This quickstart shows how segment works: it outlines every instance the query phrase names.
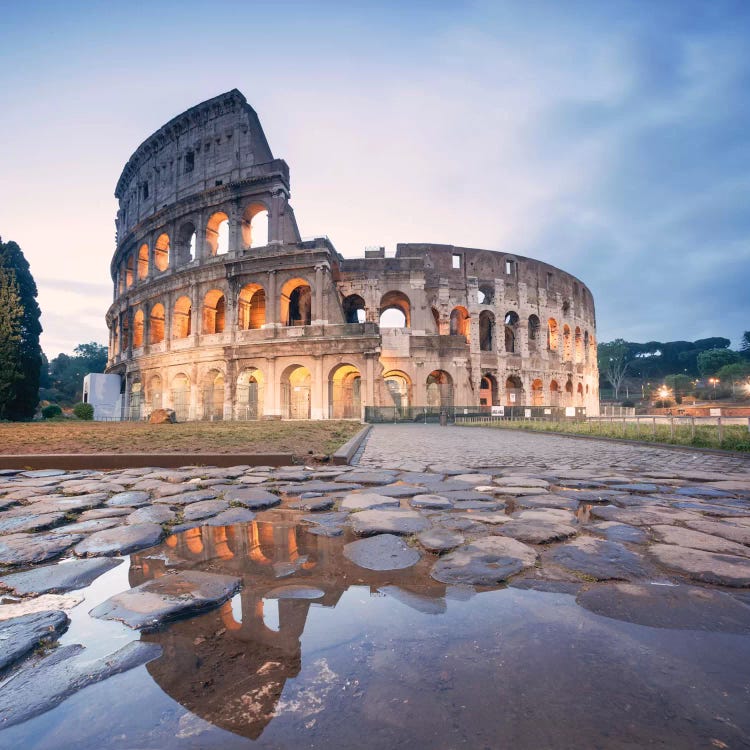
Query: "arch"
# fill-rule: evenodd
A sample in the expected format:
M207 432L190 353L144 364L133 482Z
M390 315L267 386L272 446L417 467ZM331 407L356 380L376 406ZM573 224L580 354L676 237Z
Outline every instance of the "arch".
M573 352L572 351L572 342L571 329L566 323L563 327L563 361L571 361Z
M511 375L506 380L505 386L506 396L506 405L513 406L522 405L524 400L523 384L519 376L515 375Z
M241 236L243 249L262 247L268 245L269 237L269 231L268 208L262 203L255 202L247 206L244 210L241 221Z
M223 333L225 326L226 300L224 293L221 290L213 289L206 293L204 297L202 315L203 324L202 331L205 334L210 334Z
M393 290L386 293L382 296L380 303L380 317L379 319L381 328L411 328L411 304L409 298L402 292ZM399 311L402 315L394 314L387 314L391 310Z
M411 401L410 395L412 383L408 375L401 371L395 370L384 373L383 378L388 394L392 400L393 405L398 409L405 410L409 408Z
M506 353L517 353L517 332L519 320L519 315L513 310L506 312L504 319L505 327L505 349Z
M285 369L281 376L281 389L282 415L288 419L310 419L311 374L307 368L293 363Z
M180 422L189 420L190 406L190 391L191 383L190 379L186 374L179 372L172 378L171 385L171 393L172 407L175 413L175 420Z
M347 363L343 363L334 367L329 374L329 417L333 419L349 419L361 417L361 373L356 366Z
M466 308L462 306L457 306L451 311L449 323L449 331L451 336L463 336L468 342L470 337L470 321L469 314Z
M229 216L223 211L215 211L209 218L206 227L206 242L210 257L228 253L229 227Z
M550 383L550 404L553 406L559 406L560 391L560 387L557 381L554 378Z
M281 314L280 319L283 325L290 326L299 326L310 325L311 319L312 294L309 282L302 278L292 278L282 286L280 298Z
M163 233L158 236L154 246L154 266L158 272L162 272L168 269L170 259L169 255L170 249L170 239L168 233Z
M576 389L577 393L578 399L582 402L584 398L584 391L583 384L579 382Z
M151 344L158 344L164 340L165 332L165 309L162 303L157 303L152 306L149 317L150 341Z
M572 402L573 395L574 389L572 380L569 377L566 383L565 388L566 395L569 401Z
M131 421L139 421L142 416L142 407L143 387L140 380L134 380L130 385L130 390L128 396L128 419Z
M176 300L173 310L173 328L172 335L174 339L184 338L192 334L192 306L190 298L186 296L181 296Z
M498 390L497 379L490 373L484 373L481 378L479 395L480 397L480 406L492 406L498 404Z
M149 269L149 249L148 244L144 243L140 246L138 253L137 268L137 277L139 281L147 278Z
M582 335L581 328L577 326L574 333L575 339L575 362L579 363L583 361L584 356L583 343L583 339Z
M595 337L592 333L589 340L590 352L590 358L592 362L596 362L597 358L597 346Z
M135 262L133 254L128 256L126 264L126 288L130 288L134 282L134 264Z
M366 320L366 307L364 299L359 294L352 294L345 297L342 304L346 324L353 324L364 323Z
M494 351L495 341L495 318L494 314L484 309L480 314L479 319L479 329L480 351Z
M133 319L133 348L142 348L144 341L144 314L142 309L138 309L135 313Z
M264 380L263 373L255 367L249 367L241 371L237 379L236 396L236 419L253 420L258 419L263 415L264 391Z
M184 262L190 262L196 258L196 227L192 221L187 221L181 225L178 234L178 242L180 253L180 259Z
M150 402L152 411L162 408L162 379L160 375L156 374L151 376L148 381L146 397Z
M548 322L547 339L547 349L550 351L558 351L558 326L557 321L553 318L549 318Z
M248 330L261 328L265 325L266 319L266 296L264 288L256 283L249 283L241 289L238 299L238 326L240 330Z
M435 306L431 306L431 311L433 319L435 326L435 330L437 334L441 334L440 319L440 315L439 311Z
M433 409L439 409L453 406L453 380L449 373L443 370L434 370L428 376L426 380L426 389L427 407Z
M540 320L538 316L533 314L528 317L528 346L530 351L537 351L541 326Z
M542 406L544 403L544 392L543 383L541 379L538 378L533 380L531 388L532 394L532 406Z
M584 361L588 364L590 357L590 337L587 329L584 333L583 342Z
M202 420L215 421L223 419L224 389L224 375L220 370L213 368L206 372L201 379L202 391Z
M477 302L481 305L490 305L494 303L495 292L493 284L483 283L478 286L477 295Z

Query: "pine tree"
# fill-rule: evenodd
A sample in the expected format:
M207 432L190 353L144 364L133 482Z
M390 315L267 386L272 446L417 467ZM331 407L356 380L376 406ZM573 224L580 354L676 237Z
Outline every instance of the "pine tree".
M28 264L19 246L14 242L3 243L0 239L0 266L14 278L16 290L20 301L21 316L18 322L18 356L17 367L22 377L16 379L12 397L5 403L4 418L15 420L30 419L34 415L38 402L39 377L42 359L39 338L42 328L40 322L40 309L37 302L37 288Z
M23 376L21 366L21 328L23 316L23 311L17 284L13 273L0 266L0 419L8 419L8 406L14 401L18 384Z

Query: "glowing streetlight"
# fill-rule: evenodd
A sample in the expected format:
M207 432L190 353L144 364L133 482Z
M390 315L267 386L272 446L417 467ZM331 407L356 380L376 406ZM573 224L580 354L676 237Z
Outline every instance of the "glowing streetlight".
M721 381L717 378L709 378L708 381L712 386L713 388L713 400L715 400L716 396L716 385Z
M659 391L659 395L661 399L665 399L669 397L670 393L668 388L666 386L662 386Z

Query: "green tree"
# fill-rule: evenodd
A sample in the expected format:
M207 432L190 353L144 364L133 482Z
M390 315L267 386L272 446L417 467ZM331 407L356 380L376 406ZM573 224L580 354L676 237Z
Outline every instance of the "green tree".
M23 375L21 364L21 323L24 316L17 284L13 273L0 266L0 419L9 419L9 407L15 399L17 386Z
M682 374L673 374L665 377L664 381L666 386L671 389L675 396L681 396L686 395L692 392L694 388L694 382L689 376Z
M716 374L723 366L735 363L739 358L739 354L728 349L712 349L701 352L698 356L697 363L700 374L704 377L712 376Z
M39 399L38 395L40 371L42 362L39 338L42 329L40 321L40 309L37 302L37 288L28 263L18 245L14 242L3 243L0 239L0 266L14 276L22 316L18 322L18 367L22 376L16 380L12 396L6 404L5 411L6 418L14 420L30 419L34 415Z
M745 357L750 357L750 330L744 332L741 339L740 344L740 350Z
M615 401L619 398L619 390L626 375L631 362L630 357L630 348L628 342L621 339L599 344L597 351L598 366L600 371L611 384L614 390Z
M45 396L51 400L56 400L65 404L72 404L82 399L83 377L89 373L103 372L106 366L107 358L107 348L95 342L81 344L76 347L72 356L62 353L50 361L49 372L51 383L51 388L45 391Z

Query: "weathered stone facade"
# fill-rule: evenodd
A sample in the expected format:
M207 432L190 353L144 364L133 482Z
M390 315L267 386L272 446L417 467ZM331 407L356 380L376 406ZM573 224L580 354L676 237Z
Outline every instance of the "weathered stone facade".
M130 158L118 182L117 247L111 265L115 299L107 314L110 339L108 373L121 374L132 414L142 416L157 408L173 408L179 419L360 418L364 406L415 407L517 405L586 407L588 414L599 413L594 304L590 291L578 279L546 263L505 253L434 244L399 244L392 259L376 248L358 259L343 258L326 237L302 241L290 203L288 164L273 157L257 116L236 89L185 111L146 140Z

